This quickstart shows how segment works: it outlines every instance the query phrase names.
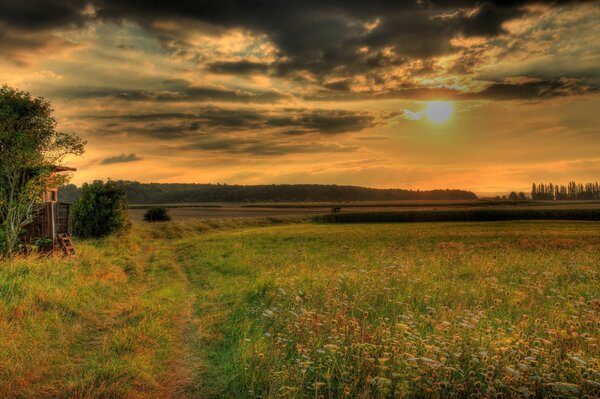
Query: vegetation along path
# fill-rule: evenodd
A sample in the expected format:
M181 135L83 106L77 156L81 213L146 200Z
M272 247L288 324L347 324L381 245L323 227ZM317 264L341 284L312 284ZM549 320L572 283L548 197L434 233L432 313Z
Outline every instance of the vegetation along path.
M0 391L12 397L125 397L134 398L177 397L414 397L519 396L592 397L600 395L600 227L597 222L552 221L373 224L337 224L289 223L266 219L136 225L127 237L78 242L79 255L76 259L24 258L0 264Z

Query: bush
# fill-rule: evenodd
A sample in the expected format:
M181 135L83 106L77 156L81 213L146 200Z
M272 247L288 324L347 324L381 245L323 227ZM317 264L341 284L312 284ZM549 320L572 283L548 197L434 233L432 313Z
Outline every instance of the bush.
M84 184L81 189L81 196L75 203L73 207L72 217L73 223L73 231L75 235L86 238L91 237L99 238L120 231L127 229L130 225L128 217L128 205L125 190L117 185L114 181L109 180L105 184L101 181L96 181L91 184Z
M171 217L169 216L166 207L151 207L145 212L144 216L144 220L148 222L153 222L170 221Z

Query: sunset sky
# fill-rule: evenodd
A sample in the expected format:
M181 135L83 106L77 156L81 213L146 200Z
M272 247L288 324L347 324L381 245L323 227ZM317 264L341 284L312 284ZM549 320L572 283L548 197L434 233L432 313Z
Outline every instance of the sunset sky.
M531 182L600 181L600 2L575 1L343 1L221 0L217 1L51 0L0 0L0 82L52 100L60 130L76 132L88 141L86 155L69 163L78 168L74 183L107 178L155 182L178 182L258 184L267 183L328 183L421 189L462 188L485 194L529 189Z

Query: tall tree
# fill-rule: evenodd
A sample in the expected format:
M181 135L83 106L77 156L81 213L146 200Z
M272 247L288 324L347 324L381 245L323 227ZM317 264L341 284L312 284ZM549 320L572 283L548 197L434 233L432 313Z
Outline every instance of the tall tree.
M58 132L50 103L42 98L32 96L28 93L3 85L0 89L0 240L0 251L5 256L11 256L17 247L20 234L25 226L32 222L43 200L43 193L50 186L62 183L57 179L51 179L53 167L62 163L68 155L83 155L85 142L75 134Z

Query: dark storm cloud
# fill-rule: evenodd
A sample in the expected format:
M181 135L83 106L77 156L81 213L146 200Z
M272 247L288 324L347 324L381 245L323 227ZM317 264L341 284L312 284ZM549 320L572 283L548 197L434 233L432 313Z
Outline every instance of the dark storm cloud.
M68 47L73 44L52 34L54 30L82 26L88 18L84 13L86 0L32 0L22 1L0 0L0 56L22 65L28 64L26 57L39 50Z
M136 154L132 153L128 155L127 155L123 153L121 155L106 158L100 161L100 164L105 165L120 163L125 163L139 161L143 159L139 157Z
M28 0L22 1L2 0L0 3L0 21L13 28L28 30L44 30L54 28L61 28L70 25L79 25L83 23L85 19L84 11L85 6L88 2L85 0Z
M107 19L134 19L152 29L152 23L164 19L191 19L226 28L238 27L265 34L274 42L283 58L272 65L276 74L286 74L306 69L316 75L334 74L344 76L401 64L405 57L426 58L455 51L449 41L456 35L493 37L503 32L502 23L526 13L524 6L535 3L557 5L573 2L565 1L522 0L518 1L489 1L467 0L459 2L453 1L395 1L391 0L367 1L314 0L296 1L265 0L261 1L233 0L216 2L212 1L191 2L186 0L177 0L166 2L159 0L141 2L132 0L97 0L98 14ZM224 73L268 71L268 66L243 62L212 65L211 70ZM361 53L359 49L369 46L369 51ZM391 47L394 53L380 51Z
M368 113L351 111L329 110L287 109L274 112L249 109L227 109L215 107L205 107L194 113L167 113L133 114L105 117L89 117L92 118L110 121L106 128L111 131L127 132L149 136L161 139L168 139L195 136L210 133L244 131L268 131L288 135L304 135L308 134L331 135L361 131L375 125L374 117Z
M0 21L10 27L37 30L83 23L93 17L84 11L87 3L95 9L94 18L114 21L129 20L138 22L150 30L157 29L154 23L168 20L197 21L217 27L246 29L267 35L277 46L280 58L271 65L246 61L211 63L209 70L221 73L251 73L272 71L280 75L305 70L319 76L329 74L343 76L401 64L405 57L426 58L454 51L449 40L457 35L494 37L503 31L502 23L526 13L524 6L535 3L559 5L576 1L523 0L519 1L489 1L467 0L459 2L446 0L404 1L385 0L363 1L319 0L290 1L272 0L226 0L222 1L156 0L139 1L135 0L34 0L30 1L3 1L0 5ZM169 39L168 34L161 30L162 39ZM392 47L393 53L381 51ZM359 52L366 46L370 49L366 52Z
M437 92L412 86L397 88L402 82L396 82L386 72L405 65L412 60L421 60L424 68L407 72L412 76L433 71L432 57L461 51L452 45L451 39L458 36L494 38L503 32L503 23L527 14L526 5L542 3L554 7L585 1L519 0L466 0L459 2L447 0L421 0L407 1L385 0L360 1L322 0L288 1L274 0L225 0L221 1L157 0L52 0L0 1L0 54L19 62L21 51L54 46L69 45L48 33L54 29L83 25L90 21L135 21L155 35L174 53L183 52L195 46L185 41L185 32L196 29L217 31L229 28L238 28L265 35L275 44L275 53L268 63L248 59L228 60L212 60L203 66L210 72L233 75L269 74L273 76L305 79L305 72L312 76L312 82L324 90L304 97L318 100L370 98L424 98ZM68 98L112 97L130 101L184 102L218 101L248 103L273 103L285 99L286 95L274 90L258 91L192 86L183 80L164 90L65 88L58 94ZM560 83L545 90L543 85L530 84L516 85L497 82L477 95L483 98L526 99L537 94L542 98L581 93L575 89L563 90ZM466 74L482 62L480 55L466 52L451 69L451 73ZM375 87L386 87L373 93L354 94L351 87L358 75ZM447 95L458 98L461 94L446 90ZM548 82L558 81L559 74L547 78ZM167 30L161 22L174 22Z

